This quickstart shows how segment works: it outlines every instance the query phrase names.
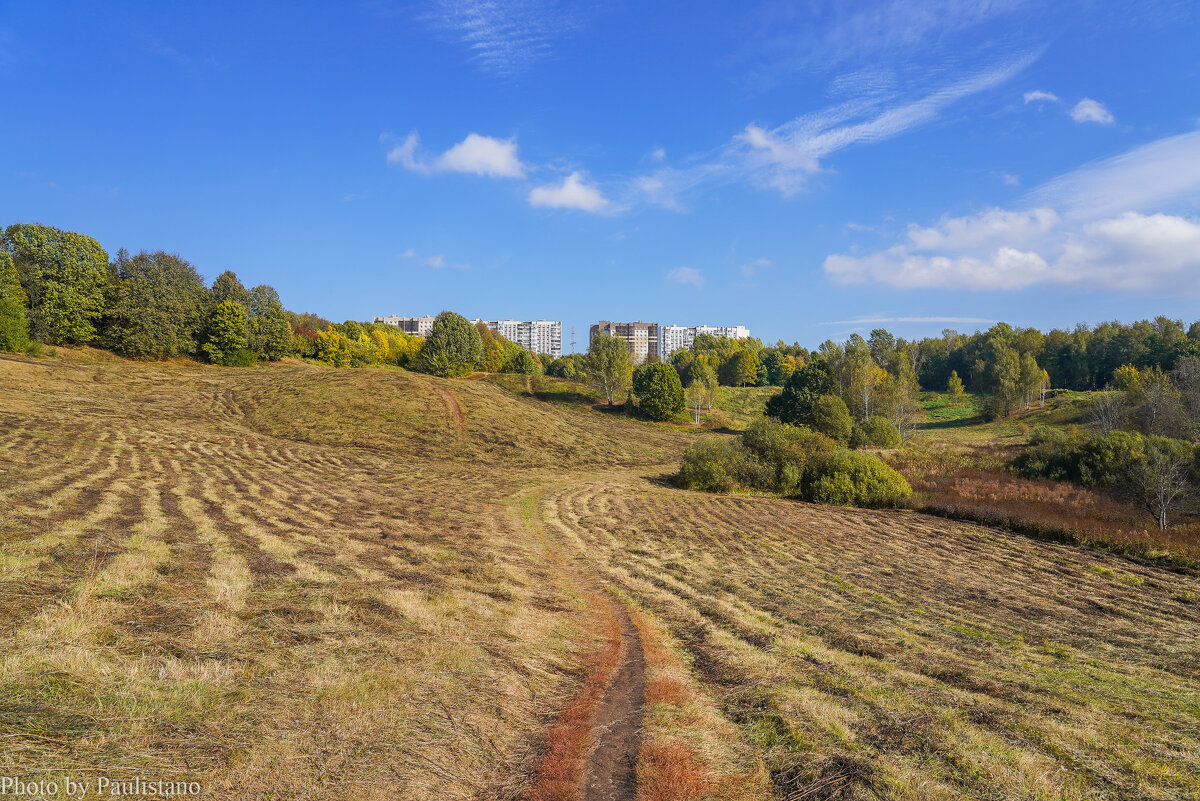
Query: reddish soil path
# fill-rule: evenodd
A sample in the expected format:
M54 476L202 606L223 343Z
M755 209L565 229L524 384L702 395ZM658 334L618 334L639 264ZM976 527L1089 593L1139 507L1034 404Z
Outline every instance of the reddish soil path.
M636 771L638 754L642 738L641 732L646 682L646 666L640 636L624 606L614 601L613 610L620 628L621 650L618 664L596 712L591 728L592 748L586 760L583 785L583 801L633 801L637 790Z

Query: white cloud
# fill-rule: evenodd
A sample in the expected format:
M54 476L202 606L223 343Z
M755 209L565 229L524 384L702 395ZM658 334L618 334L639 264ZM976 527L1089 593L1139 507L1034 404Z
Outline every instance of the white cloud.
M704 277L699 270L689 267L676 267L668 272L667 277L670 281L683 285L690 285L698 288L702 288L705 282Z
M946 218L929 227L910 225L905 238L888 249L865 255L834 254L827 257L823 268L832 279L846 283L878 282L901 288L1019 289L1039 284L1062 285L1111 291L1193 295L1200 293L1200 206L1200 131L1160 140L1052 180L1026 196L1032 207L1015 210L994 209L970 216Z
M758 258L751 262L741 265L739 268L740 273L745 277L753 277L762 269L769 268L773 263L770 259L762 258Z
M664 148L658 147L649 154L650 160L662 162L666 156L666 152Z
M443 254L439 254L428 256L423 256L410 247L399 255L401 259L412 261L427 267L438 270L447 268L454 269L470 269L470 265L463 263L456 263L448 261Z
M907 100L895 95L881 96L873 92L797 118L773 128L750 123L714 156L692 167L678 170L664 169L653 172L654 192L647 192L656 203L667 197L678 207L679 195L700 185L717 181L747 180L757 185L775 189L786 195L793 195L804 187L809 178L823 169L822 159L853 145L879 142L932 122L952 103L1003 84L1018 74L1039 57L1040 52L1026 54L999 66L979 72L955 83L928 91L923 97Z
M399 164L410 170L420 172L428 172L428 167L416 161L415 152L419 144L419 136L415 131L409 133L402 142L397 142L394 136L385 133L380 136L381 143L386 144L392 143L392 147L387 152L386 159L388 164Z
M1019 176L1012 174L1004 174L1002 177L1004 184L1010 186L1018 186L1020 182Z
M1072 119L1079 123L1090 122L1102 124L1110 124L1114 122L1114 117L1106 107L1098 101L1088 98L1084 98L1075 105L1070 112Z
M1063 216L1085 220L1117 215L1130 210L1146 213L1169 210L1177 206L1195 209L1200 201L1200 130L1154 141L1114 157L1089 164L1050 181L1033 191L1025 200L1031 205L1057 208Z
M1053 93L1041 90L1036 90L1024 93L1023 98L1026 104L1033 102L1059 102L1059 97Z
M525 168L517 157L517 147L515 139L501 140L472 133L462 142L455 145L443 153L436 161L439 170L471 173L483 176L521 178L525 176Z
M565 178L562 184L553 184L536 187L531 190L528 197L529 204L534 207L575 209L595 213L604 213L612 210L612 205L597 188L585 184L581 172L573 172Z
M411 171L420 173L439 172L459 172L491 177L524 178L526 169L517 156L517 144L515 138L503 140L471 133L461 142L453 146L432 160L418 158L417 151L420 145L419 135L415 131L408 134L402 142L392 135L383 133L380 138L382 143L391 145L386 157L388 164L398 164Z
M435 28L449 34L470 51L471 59L485 71L502 76L510 77L525 70L535 62L551 53L556 39L582 25L580 17L552 0L434 0L431 10L423 16Z

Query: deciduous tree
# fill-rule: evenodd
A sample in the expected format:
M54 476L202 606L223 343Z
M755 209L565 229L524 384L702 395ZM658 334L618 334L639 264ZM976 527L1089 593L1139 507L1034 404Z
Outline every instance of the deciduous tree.
M460 377L472 371L482 355L482 342L478 329L462 316L449 311L443 311L436 319L418 355L417 362L420 369L431 374L446 377Z
M22 287L12 258L6 250L0 249L0 351L20 352L28 346L27 297Z
M53 344L64 343L87 344L97 336L96 325L104 309L104 290L113 281L106 251L91 237L38 224L14 224L4 230L3 245L13 259L29 305L28 319L31 335L37 340Z
M628 387L631 379L632 367L628 346L624 340L600 332L591 341L585 360L585 371L589 381L595 385L604 395L609 406L613 405L615 397Z

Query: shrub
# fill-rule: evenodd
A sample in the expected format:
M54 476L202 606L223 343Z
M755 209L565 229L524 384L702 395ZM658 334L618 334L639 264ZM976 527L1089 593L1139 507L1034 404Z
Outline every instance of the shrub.
M769 467L772 475L771 488L788 495L798 489L805 470L812 464L834 452L838 445L827 436L803 426L799 427L781 423L772 418L765 417L757 420L743 433L741 442L744 448L762 464Z
M895 506L900 500L911 495L912 490L907 481L897 472L874 455L848 451L839 451L826 457L807 471L805 482L805 496L811 501L836 505L852 505L873 507L884 506Z
M712 492L729 492L736 488L738 476L743 473L747 454L738 442L726 440L704 439L692 445L685 451L677 481L682 488Z
M850 446L853 448L872 447L889 449L899 447L901 443L901 439L898 429L890 420L881 416L872 416L861 424L854 427L850 439Z
M684 409L685 403L684 391L677 371L670 364L655 362L638 366L633 373L632 381L637 410L651 419L661 421L670 419Z
M540 361L527 350L520 347L504 365L500 372L532 376L542 374L542 366Z
M810 426L815 430L827 436L841 444L846 444L849 440L853 429L853 425L848 408L843 399L835 395L823 395L814 402L812 408Z

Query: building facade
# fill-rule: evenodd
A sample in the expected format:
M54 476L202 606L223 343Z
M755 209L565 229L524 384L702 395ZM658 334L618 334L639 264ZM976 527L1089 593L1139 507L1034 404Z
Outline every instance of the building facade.
M601 321L590 327L589 341L599 333L603 333L625 340L629 347L631 357L635 365L658 359L660 354L659 345L659 327L658 323Z
M705 325L691 326L666 325L660 327L660 336L659 351L662 359L668 359L674 352L678 350L691 348L698 334L709 334L718 338L740 339L749 338L751 332L744 326L709 326Z
M406 333L422 337L427 337L431 330L436 318L432 316L412 317L401 317L393 315L389 316L377 316L373 318L373 323L381 323L398 327Z
M541 320L531 321L520 321L509 319L495 321L477 320L499 335L519 345L534 353L550 356L557 359L562 355L562 321Z

